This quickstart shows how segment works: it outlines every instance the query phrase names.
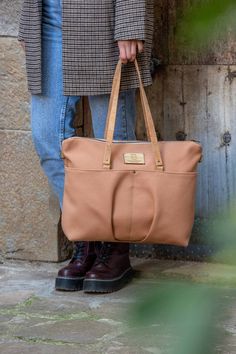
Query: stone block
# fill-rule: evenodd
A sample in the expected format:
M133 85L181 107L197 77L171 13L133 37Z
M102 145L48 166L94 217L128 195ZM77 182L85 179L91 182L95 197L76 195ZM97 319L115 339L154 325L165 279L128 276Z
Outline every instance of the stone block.
M17 36L19 24L19 18L21 7L23 0L13 0L15 1L9 0L1 0L0 15L0 37L1 35L8 36Z
M0 95L1 99L0 110L0 129L12 129L16 130L21 129L26 130L30 130L29 107L29 96L27 90L25 67L24 51L23 51L16 38L0 38L0 70L1 74L0 87Z
M47 182L42 172L31 141L31 133L27 131L14 131L6 130L0 132L0 140L1 144L0 153L0 183L1 187L0 192L1 207L0 220L0 249L4 256L11 258L22 259L48 261L57 261L60 259L68 257L69 250L59 252L58 245L62 243L58 236L58 225L59 213L55 214L55 207L52 214L49 211L49 191Z

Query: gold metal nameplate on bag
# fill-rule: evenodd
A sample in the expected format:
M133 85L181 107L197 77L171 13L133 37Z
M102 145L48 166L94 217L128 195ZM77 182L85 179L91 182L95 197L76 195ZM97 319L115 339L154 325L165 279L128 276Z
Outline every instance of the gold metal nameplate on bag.
M125 153L124 156L124 163L127 164L145 164L145 158L143 153Z

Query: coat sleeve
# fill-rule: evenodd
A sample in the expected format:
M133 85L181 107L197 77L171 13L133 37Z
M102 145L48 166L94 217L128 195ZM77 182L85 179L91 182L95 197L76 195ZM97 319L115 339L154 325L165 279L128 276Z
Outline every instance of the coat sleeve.
M27 9L27 0L24 0L22 4L22 8L21 9L19 22L18 33L18 40L20 41L24 41L25 39L26 24L27 20L27 15L29 15Z
M18 34L18 40L20 40L35 39L36 35L38 36L41 29L41 19L42 5L42 1L40 0L24 0L22 4L22 6L20 16Z
M24 33L23 28L22 17L22 13L21 13L19 25L18 31L18 35L17 37L18 41L24 41Z
M115 41L122 40L136 39L146 41L146 23L148 14L147 11L147 2L151 0L115 0L115 30L114 37Z

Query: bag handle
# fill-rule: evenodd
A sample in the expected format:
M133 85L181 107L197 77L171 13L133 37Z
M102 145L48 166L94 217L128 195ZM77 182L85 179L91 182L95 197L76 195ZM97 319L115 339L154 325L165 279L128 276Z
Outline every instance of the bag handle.
M120 89L121 77L122 63L119 59L114 75L111 94L109 104L105 130L104 137L106 141L105 151L104 156L103 163L103 167L110 170L111 164L111 146L113 141L115 125L118 105L118 101ZM142 81L140 72L138 64L136 58L134 62L138 76L140 92L141 101L143 113L145 121L146 130L147 130L148 137L151 142L155 159L155 164L157 169L163 170L163 162L161 156L154 124L150 108Z
M109 102L108 112L107 117L109 117L110 116L113 102L115 88L114 85L112 87L111 96ZM115 79L116 77L116 81L122 80L121 79L121 71L119 67L118 66L122 66L121 62L118 62L116 70L114 76L113 84ZM105 139L107 140L108 124L109 119L106 120L106 125L105 129L104 138ZM145 124L148 140L151 141L150 138L149 132L146 120L145 118ZM141 102L143 106L143 102L141 100ZM115 123L114 126L113 128L115 128ZM139 72L139 69L138 70ZM141 82L142 84L142 81Z

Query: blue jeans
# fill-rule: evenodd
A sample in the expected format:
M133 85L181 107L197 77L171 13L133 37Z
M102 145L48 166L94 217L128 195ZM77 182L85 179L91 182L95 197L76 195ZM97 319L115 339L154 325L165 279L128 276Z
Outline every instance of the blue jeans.
M62 207L64 183L64 163L61 157L61 145L63 140L75 135L75 130L73 124L77 101L81 100L79 96L63 96L62 49L62 33L61 4L62 0L43 0L42 44L42 95L31 95L31 118L32 136L36 151L39 156L41 165L48 179L49 183L59 199L60 205ZM120 92L114 140L135 140L135 90L128 90ZM110 95L102 95L88 96L92 117L92 123L95 138L103 138Z

